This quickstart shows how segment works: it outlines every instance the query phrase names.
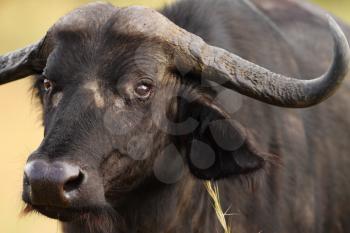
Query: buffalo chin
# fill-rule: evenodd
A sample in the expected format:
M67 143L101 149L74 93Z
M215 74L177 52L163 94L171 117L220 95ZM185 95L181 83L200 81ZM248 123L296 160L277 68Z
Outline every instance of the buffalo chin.
M91 223L95 220L101 222L108 222L110 223L115 221L117 216L116 212L112 208L108 206L95 207L73 208L63 208L52 206L45 206L26 204L26 206L22 212L22 216L27 215L32 212L37 212L49 218L61 221L66 223L75 222L80 222L82 223L88 219Z
M45 206L33 206L32 205L33 211L38 212L43 215L49 218L59 220L63 222L70 222L76 220L82 215L87 214L87 211L82 211L68 208L64 208Z

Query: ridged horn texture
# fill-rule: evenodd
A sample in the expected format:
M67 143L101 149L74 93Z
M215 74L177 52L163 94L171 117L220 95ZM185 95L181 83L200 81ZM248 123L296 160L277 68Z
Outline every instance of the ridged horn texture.
M44 39L36 43L16 51L0 56L0 85L20 79L36 73L40 70L44 64L40 63L46 63L46 59L41 59L40 52Z
M241 58L223 49L207 45L193 35L186 39L194 39L190 43L179 42L178 44L189 46L181 51L188 51L190 54L186 60L192 64L196 64L196 69L201 73L203 78L219 83L242 94L266 103L278 106L285 107L299 108L308 107L319 103L331 96L338 88L348 73L349 69L350 55L350 49L346 37L334 19L330 16L328 16L330 31L333 37L334 45L334 52L333 63L327 72L320 77L309 80L302 80L284 76L270 71L266 69Z

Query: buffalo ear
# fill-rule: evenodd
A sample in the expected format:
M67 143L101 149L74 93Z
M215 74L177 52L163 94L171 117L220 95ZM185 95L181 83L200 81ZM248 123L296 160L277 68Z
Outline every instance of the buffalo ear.
M187 158L190 170L195 177L207 180L224 178L229 176L247 174L256 171L265 165L266 154L260 152L256 145L248 134L247 130L237 122L229 118L228 116L219 106L212 102L204 99L198 99L190 103L190 115L200 123L194 132L190 134L191 139L187 143Z

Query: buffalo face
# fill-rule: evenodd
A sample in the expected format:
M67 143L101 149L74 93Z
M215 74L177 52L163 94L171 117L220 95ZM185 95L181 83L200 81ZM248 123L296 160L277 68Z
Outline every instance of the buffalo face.
M50 53L43 74L36 77L34 87L43 109L43 122L45 130L45 136L40 146L29 158L25 169L23 193L23 200L33 208L50 217L67 221L84 212L114 207L125 199L125 194L152 180L154 163L156 157L170 140L165 131L159 128L160 114L155 114L156 106L163 105L166 101L165 89L170 85L174 85L171 91L175 91L176 83L166 79L171 76L165 68L164 62L165 58L159 47L149 41L121 36L111 33L112 29L107 26L98 33L85 28L83 32L59 30L55 31L54 38L57 47Z

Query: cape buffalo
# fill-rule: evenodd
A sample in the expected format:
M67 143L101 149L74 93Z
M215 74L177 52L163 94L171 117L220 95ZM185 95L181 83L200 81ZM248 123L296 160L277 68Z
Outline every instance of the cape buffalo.
M203 180L214 180L218 182L222 207L227 213L226 219L233 232L246 233L297 233L314 232L341 233L350 232L350 168L350 81L343 81L349 70L350 51L347 40L350 36L350 28L339 20L335 21L322 10L304 1L291 0L182 0L157 11L142 7L118 8L106 3L94 3L78 8L60 19L38 43L0 57L0 85L35 74L33 87L43 111L44 138L37 150L30 155L24 170L23 197L27 212L37 211L46 216L60 220L66 233L88 232L119 233L213 233L222 231L209 197L203 185Z

